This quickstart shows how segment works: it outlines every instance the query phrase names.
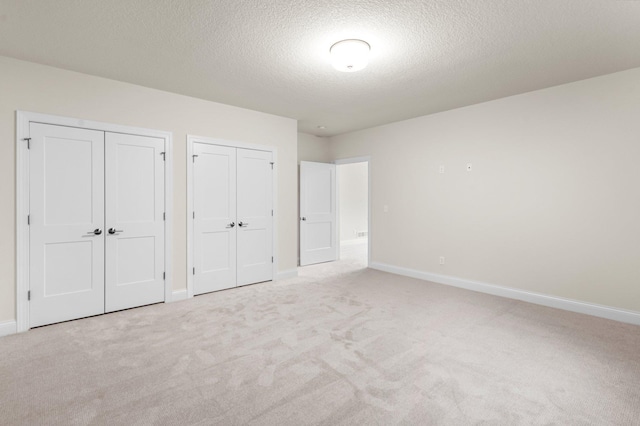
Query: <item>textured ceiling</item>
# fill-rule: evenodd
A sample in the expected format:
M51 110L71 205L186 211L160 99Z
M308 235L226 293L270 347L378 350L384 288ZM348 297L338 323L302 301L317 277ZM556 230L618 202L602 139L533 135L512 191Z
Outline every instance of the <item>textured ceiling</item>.
M440 111L640 66L640 1L570 0L348 0L37 0L0 0L0 55L7 56L298 119L300 131L327 136ZM331 68L328 48L337 40L360 37L372 45L370 66L357 73L341 73Z

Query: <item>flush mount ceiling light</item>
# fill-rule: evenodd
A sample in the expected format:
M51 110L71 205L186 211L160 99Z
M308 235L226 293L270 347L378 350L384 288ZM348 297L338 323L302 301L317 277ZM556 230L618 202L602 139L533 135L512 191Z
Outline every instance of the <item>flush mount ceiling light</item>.
M366 42L362 40L352 39L348 39L337 42L331 46L330 51L333 67L338 70L344 72L354 72L362 69L366 67L368 63L370 50L370 45Z

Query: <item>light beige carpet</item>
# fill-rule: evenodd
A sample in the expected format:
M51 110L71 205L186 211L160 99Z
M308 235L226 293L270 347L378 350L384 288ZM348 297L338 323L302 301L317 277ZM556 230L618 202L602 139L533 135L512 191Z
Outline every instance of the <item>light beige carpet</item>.
M547 308L364 269L351 259L302 269L298 278L204 295L188 301L150 306L46 327L0 339L0 423L4 425L35 424L207 424L330 425L377 424L560 424L627 425L640 423L640 327Z

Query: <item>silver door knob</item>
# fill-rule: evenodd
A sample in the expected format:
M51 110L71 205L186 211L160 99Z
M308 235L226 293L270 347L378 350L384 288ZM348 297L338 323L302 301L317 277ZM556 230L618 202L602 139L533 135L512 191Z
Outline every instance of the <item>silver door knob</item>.
M109 228L108 233L112 235L116 233L120 233L124 231L122 230L117 230L114 228Z
M92 231L87 233L87 234L100 235L102 234L102 230L98 228L97 228Z
M306 221L307 220L306 217L301 217L301 221Z
M227 228L233 228L235 226L235 222L232 222L225 227Z
M238 223L238 226L241 227L246 227L250 224L249 223L243 222L242 221Z

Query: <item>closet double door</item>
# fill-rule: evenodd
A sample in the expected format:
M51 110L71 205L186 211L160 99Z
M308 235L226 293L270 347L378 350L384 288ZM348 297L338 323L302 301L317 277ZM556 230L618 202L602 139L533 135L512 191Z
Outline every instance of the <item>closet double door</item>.
M195 295L273 279L273 237L272 152L200 143L195 142L193 149L193 223L194 247L193 284Z
M30 250L29 256L30 326L33 327L164 301L164 139L30 122L29 175L29 228Z

